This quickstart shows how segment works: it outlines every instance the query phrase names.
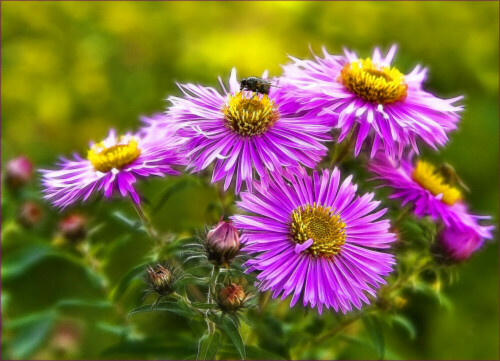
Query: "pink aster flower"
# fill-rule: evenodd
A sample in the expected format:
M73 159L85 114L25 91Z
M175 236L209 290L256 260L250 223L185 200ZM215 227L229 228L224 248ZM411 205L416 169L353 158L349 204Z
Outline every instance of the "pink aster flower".
M411 204L415 215L419 217L429 216L436 220L441 220L447 227L451 227L456 231L474 229L481 238L491 238L492 226L481 226L477 221L491 217L469 214L461 193L460 189L447 183L446 179L439 173L433 165L425 161L419 160L413 165L411 153L408 159L401 159L399 167L394 161L379 156L368 166L370 171L375 175L374 179L382 180L385 186L392 188L394 193L389 197L401 199L401 205Z
M167 112L169 118L181 126L178 134L187 139L185 150L190 160L187 168L198 173L213 163L212 183L225 178L224 189L228 188L235 176L235 190L238 194L243 181L250 188L255 170L261 179L265 177L267 171L280 171L282 167L294 167L300 164L313 168L326 152L327 148L321 143L331 139L328 133L330 129L326 120L320 119L309 112L298 112L300 105L291 99L284 97L285 88L271 87L269 94L259 94L248 91L240 91L240 85L236 77L236 72L233 68L229 81L229 91L225 87L221 80L222 94L214 88L191 84L180 84L179 88L184 93L184 97L170 97L171 106Z
M176 165L185 165L186 161L177 151L182 140L170 134L163 137L161 141L149 136L128 133L118 137L114 130L110 130L108 137L100 143L91 143L86 158L82 158L78 154L74 154L74 160L62 158L57 170L42 170L45 198L51 201L56 207L65 208L80 200L85 201L94 193L102 192L106 198L110 198L118 190L123 197L130 195L135 203L140 203L140 198L133 186L137 179L152 176L176 175L180 173L172 167Z
M304 306L317 307L319 314L324 307L347 312L354 307L360 309L363 303L370 304L365 292L375 297L375 289L386 282L381 278L389 274L395 261L391 254L384 252L395 239L395 235L389 231L389 220L381 218L387 209L375 210L381 202L373 200L373 193L356 196L357 186L351 183L351 175L341 182L340 172L336 168L331 172L325 169L320 176L315 170L311 177L301 168L285 175L285 179L275 175L265 190L260 182L254 181L255 193L243 192L238 207L254 215L233 215L236 227L242 231L241 241L245 247L241 250L254 256L247 262L248 272L258 270L259 289L263 291L271 289L273 298L280 296L283 300L292 293L291 308L301 298Z
M384 58L377 47L374 52L372 58L361 59L354 53L345 50L345 56L330 55L323 47L324 59L316 55L314 61L291 58L295 63L284 66L283 82L296 89L289 94L300 102L303 110L315 110L319 115L328 117L336 128L340 129L339 143L352 131L357 132L355 155L358 155L367 136L372 139L371 158L381 148L385 150L386 155L393 158L401 155L405 147L411 145L418 154L417 140L420 139L433 148L444 145L448 141L447 132L456 128L459 117L457 113L464 108L455 104L462 96L449 99L441 99L422 89L422 84L426 77L426 69L417 65L410 74L404 75L391 65L397 46L392 46Z

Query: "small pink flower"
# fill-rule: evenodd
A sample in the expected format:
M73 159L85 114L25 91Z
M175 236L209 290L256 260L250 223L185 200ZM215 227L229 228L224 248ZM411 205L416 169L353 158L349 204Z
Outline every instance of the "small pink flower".
M20 156L9 161L5 168L5 181L7 186L12 189L16 189L24 185L32 179L33 173L33 164L28 158L24 156Z

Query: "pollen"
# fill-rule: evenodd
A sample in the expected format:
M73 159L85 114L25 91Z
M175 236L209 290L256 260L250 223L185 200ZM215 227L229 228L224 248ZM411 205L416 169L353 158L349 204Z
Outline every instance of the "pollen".
M228 100L222 109L226 125L235 132L243 136L251 136L261 134L268 130L279 119L280 114L275 103L266 95L255 94L251 95L244 92L239 92L234 95L228 95Z
M324 207L321 205L314 203L311 205L300 206L293 211L291 216L292 220L290 227L290 231L292 240L299 244L302 244L312 238L313 244L305 250L313 256L329 257L339 253L346 240L345 224L339 215L329 207Z
M451 206L461 199L462 197L460 190L448 184L443 177L435 168L433 165L427 162L419 160L416 165L412 173L412 179L435 196L442 194L441 202Z
M131 139L127 144L119 144L107 147L101 142L93 145L91 149L88 152L88 159L94 167L95 170L101 172L107 172L114 168L116 169L120 169L137 159L141 153L138 143L136 139Z
M404 100L407 94L407 86L404 81L404 76L400 71L393 67L380 67L373 64L370 58L352 62L345 65L342 70L340 75L339 80L349 91L357 95L366 101L379 104L386 104Z

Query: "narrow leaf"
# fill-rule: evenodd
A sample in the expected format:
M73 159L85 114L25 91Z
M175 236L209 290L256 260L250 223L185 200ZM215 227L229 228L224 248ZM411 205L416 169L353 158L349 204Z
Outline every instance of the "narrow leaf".
M141 231L145 233L147 233L146 229L143 227L139 219L132 219L127 216L120 211L114 211L111 215L120 221L125 225L132 230L136 231Z
M383 333L381 325L379 321L376 317L370 316L366 316L362 318L367 331L377 352L378 359L380 360L384 358L385 350L385 346Z
M24 248L12 254L7 256L2 259L2 268L1 266L2 281L10 278L14 278L22 274L30 268L45 258L55 254L49 247L41 245L32 245L32 246Z
M134 279L138 278L139 276L145 272L145 267L146 269L147 264L141 264L130 271L123 277L115 288L113 292L113 301L117 301L126 291Z
M10 342L12 350L12 355L17 359L27 359L36 351L47 338L52 329L57 315L52 311L47 311L26 316L6 323L6 328L12 331L13 337Z
M135 308L129 312L129 317L135 314L140 313L149 312L162 311L166 311L170 312L186 317L193 317L193 312L186 308L181 306L181 304L177 302L167 301L169 302L163 302L154 307L151 305L146 305Z
M72 299L65 299L58 301L56 304L57 307L85 307L104 308L108 308L113 307L113 304L108 301L98 300L92 300Z
M415 327L411 321L407 318L403 316L399 315L392 315L391 318L392 321L398 324L404 328L408 331L409 335L412 340L416 338L417 332Z
M220 325L232 342L238 351L242 360L246 359L246 353L244 345L238 328L232 319L228 317L223 317L220 323Z
M197 360L213 360L215 357L219 348L220 344L221 335L217 330L211 335L207 330L202 337L199 342L199 346L198 351Z

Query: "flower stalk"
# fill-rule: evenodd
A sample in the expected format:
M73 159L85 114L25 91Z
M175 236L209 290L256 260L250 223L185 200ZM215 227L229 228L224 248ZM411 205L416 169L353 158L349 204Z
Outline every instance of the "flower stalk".
M149 236L154 241L158 240L159 236L157 232L152 225L148 217L144 211L140 203L136 203L132 201L132 203L141 221L141 222Z

